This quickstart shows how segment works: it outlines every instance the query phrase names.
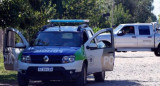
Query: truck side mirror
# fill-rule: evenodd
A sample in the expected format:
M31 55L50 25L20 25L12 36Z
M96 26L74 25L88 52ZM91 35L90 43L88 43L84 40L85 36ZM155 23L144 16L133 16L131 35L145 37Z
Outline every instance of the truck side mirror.
M116 34L119 36L121 36L125 34L121 31L120 31Z

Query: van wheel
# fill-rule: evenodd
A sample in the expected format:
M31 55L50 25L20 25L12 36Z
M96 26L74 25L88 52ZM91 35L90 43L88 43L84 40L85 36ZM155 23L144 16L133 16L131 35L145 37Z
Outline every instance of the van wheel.
M154 53L156 56L160 56L160 46L158 46L158 47L154 52Z
M94 73L94 77L96 82L104 82L105 78L105 71L102 72Z
M22 74L18 72L18 82L19 86L28 86L29 82L30 81L23 76L22 75Z
M87 68L86 64L83 64L82 70L80 74L80 75L76 81L76 86L85 86L86 85L87 77Z

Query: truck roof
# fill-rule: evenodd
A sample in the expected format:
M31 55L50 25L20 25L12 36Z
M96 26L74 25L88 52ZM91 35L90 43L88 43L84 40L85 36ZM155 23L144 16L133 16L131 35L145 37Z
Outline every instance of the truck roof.
M50 27L44 30L45 31L77 31L78 26L57 26L53 27Z
M74 19L60 19L62 20L58 19L52 19L47 21L51 23L49 24L48 24L42 27L41 31L71 31L69 32L73 31L73 32L77 31L92 30L87 24L83 24L78 26L71 26L65 25L67 26L62 26L59 24L64 23L86 23L90 21L88 20Z
M125 24L120 24L123 25L152 25L152 23L127 23Z
M85 30L83 29L87 30L85 31L92 30L89 26L83 27L83 25L79 25L81 26L56 26L48 27L42 31L67 31L71 32L71 31L75 32Z

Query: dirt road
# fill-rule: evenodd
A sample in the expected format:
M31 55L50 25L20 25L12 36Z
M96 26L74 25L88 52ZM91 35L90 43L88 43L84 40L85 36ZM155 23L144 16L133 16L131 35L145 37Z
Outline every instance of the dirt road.
M130 52L126 53L116 53L116 55L114 71L110 72L106 72L106 79L105 83L95 83L92 78L88 80L88 86L160 86L160 57L156 57L153 52Z
M114 71L108 72L106 72L106 77L105 82L101 83L94 82L94 80L93 76L89 76L87 86L160 86L160 57L156 57L153 53L154 52L128 52L126 53L116 53L116 55ZM60 85L64 86L68 86L70 84L66 83L50 83L49 82L50 86L60 86ZM29 85L33 86L37 85L44 86L44 84L37 82L39 83L34 83L34 82ZM8 84L11 85L13 84Z

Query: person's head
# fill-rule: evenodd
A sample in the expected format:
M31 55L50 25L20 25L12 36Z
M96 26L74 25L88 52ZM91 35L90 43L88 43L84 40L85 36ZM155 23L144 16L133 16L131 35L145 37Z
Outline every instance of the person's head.
M133 28L134 27L130 26L130 30L133 30Z

